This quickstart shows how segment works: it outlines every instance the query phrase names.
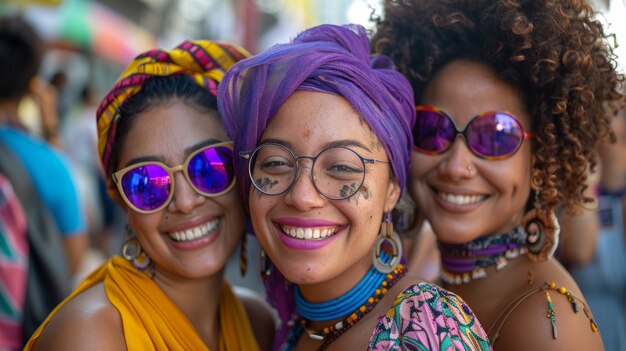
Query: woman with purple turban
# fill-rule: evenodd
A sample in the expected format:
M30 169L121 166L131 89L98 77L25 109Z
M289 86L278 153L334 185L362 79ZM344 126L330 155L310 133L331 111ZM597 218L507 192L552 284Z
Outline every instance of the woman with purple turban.
M322 350L328 347L335 350L392 349L490 349L486 335L468 307L459 297L409 274L401 263L402 247L398 236L394 233L390 215L403 189L412 146L411 130L415 117L412 90L407 80L393 69L392 62L380 54L371 58L365 30L359 26L322 25L303 32L288 44L276 45L264 53L239 62L226 73L218 91L218 102L227 134L234 142L237 181L254 231L264 249L261 265L270 302L277 308L282 324L273 349Z

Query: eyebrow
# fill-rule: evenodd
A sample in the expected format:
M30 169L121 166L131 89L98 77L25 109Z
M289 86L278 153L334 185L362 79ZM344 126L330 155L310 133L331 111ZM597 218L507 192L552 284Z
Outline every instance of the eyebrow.
M224 142L225 141L213 138L209 138L184 149L185 160L192 153L197 150L206 146ZM159 162L165 164L167 164L162 156L152 155L144 156L133 158L122 167L123 168L136 164L144 162Z
M360 148L369 152L372 152L369 148L359 141L352 139L343 139L339 140L333 141L323 144L321 150L327 149L333 147L355 147ZM293 150L294 146L291 142L281 139L274 138L270 138L262 141L259 145L269 143L274 143L279 144L285 146L291 150Z

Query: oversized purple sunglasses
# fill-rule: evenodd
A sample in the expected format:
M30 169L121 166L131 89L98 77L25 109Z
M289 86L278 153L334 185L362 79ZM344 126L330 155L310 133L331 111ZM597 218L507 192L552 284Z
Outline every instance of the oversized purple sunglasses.
M454 141L459 134L463 135L466 144L470 151L480 158L491 160L498 160L505 159L513 155L521 146L524 140L531 139L533 135L526 132L517 118L512 113L501 111L493 111L482 113L472 118L463 130L459 130L452 119L444 112L438 108L427 106L417 106L416 123L413 132L415 150L422 153L434 155L446 152L452 145Z
M233 164L234 155L231 142L225 142L210 145L197 150L188 156L183 164L174 167L170 167L160 162L152 161L134 164L115 172L112 176L124 201L137 212L146 214L156 212L166 207L173 197L174 181L174 173L181 171L189 183L196 192L207 197L214 197L222 195L232 189L235 183Z

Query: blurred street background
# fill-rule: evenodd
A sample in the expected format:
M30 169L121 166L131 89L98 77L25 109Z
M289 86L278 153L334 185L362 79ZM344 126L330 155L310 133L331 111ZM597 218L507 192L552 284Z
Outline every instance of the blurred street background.
M68 95L78 96L80 88L86 80L91 81L100 92L107 90L124 67L139 53L155 47L171 48L186 39L216 39L236 42L253 53L257 53L278 42L285 42L305 28L322 23L358 23L371 27L369 20L371 11L381 12L378 0L57 0L0 0L0 14L20 12L31 21L50 44L51 49L45 62L43 75L51 76L61 70L66 74Z

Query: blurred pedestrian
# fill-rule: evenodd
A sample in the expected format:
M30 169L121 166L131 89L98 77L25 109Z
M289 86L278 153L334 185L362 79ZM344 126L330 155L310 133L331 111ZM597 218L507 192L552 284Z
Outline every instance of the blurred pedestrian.
M28 216L29 264L29 278L23 325L25 329L24 337L28 337L34 329L70 289L69 275L77 271L81 263L87 243L85 232L85 221L79 203L75 185L64 157L46 142L33 135L24 127L18 114L18 107L22 98L32 91L37 91L39 87L36 75L39 69L45 45L31 26L22 17L8 16L0 18L0 66L3 70L0 80L0 144L7 147L16 160L12 167L5 165L9 170L24 169L24 174L21 173L14 177L9 177L15 189L29 189L28 198L19 197ZM33 205L34 202L43 203L41 207ZM56 246L52 243L60 242L62 246ZM29 218L43 219L35 222ZM3 161L7 161L8 155L3 157Z

